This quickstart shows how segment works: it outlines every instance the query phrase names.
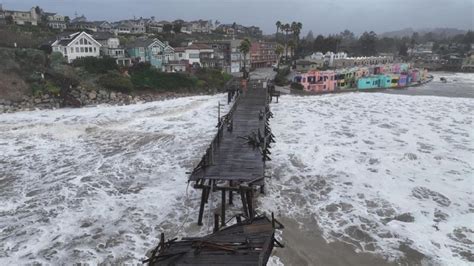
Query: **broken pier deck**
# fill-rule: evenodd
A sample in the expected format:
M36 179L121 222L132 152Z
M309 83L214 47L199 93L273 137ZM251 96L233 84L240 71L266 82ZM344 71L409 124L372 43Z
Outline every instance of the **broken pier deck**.
M254 200L254 190L259 189L262 193L264 189L265 161L270 159L269 154L270 143L274 141L268 122L272 115L269 106L271 96L262 80L251 80L248 85L243 87L237 95L232 107L228 114L219 119L218 131L200 162L190 175L189 181L194 183L195 188L202 189L202 193L198 219L198 224L202 225L203 212L211 192L220 191L221 195L221 210L220 214L222 225L225 225L225 215L226 202L228 198L228 204L234 204L234 192L240 197L244 216L251 218L255 215Z

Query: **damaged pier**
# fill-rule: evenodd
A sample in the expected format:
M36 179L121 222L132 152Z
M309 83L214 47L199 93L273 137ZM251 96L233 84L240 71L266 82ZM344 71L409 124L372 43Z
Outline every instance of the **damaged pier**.
M275 140L270 130L268 122L272 115L269 106L271 98L264 80L250 80L248 87L244 86L239 94L237 93L236 99L229 113L219 120L217 133L202 159L190 176L189 181L194 183L194 188L201 189L202 193L198 219L198 224L202 226L203 213L211 192L219 191L221 195L221 224L225 226L226 204L234 204L234 193L240 198L244 217L251 218L255 215L254 194L256 190L264 193L265 161L270 160L270 144Z
M202 237L188 238L184 238L179 241L175 239L165 241L163 233L161 243L154 251L152 256L147 262L151 265L266 265L270 256L274 246L283 247L274 237L275 229L282 228L281 224L272 217L272 221L265 216L261 216L243 221L239 221L235 224L224 228L212 234Z
M270 160L270 144L275 142L269 126L269 119L273 116L270 110L269 105L273 97L279 98L267 86L267 80L242 80L234 80L230 85L228 97L229 104L234 98L233 105L228 113L218 119L217 132L199 163L193 170L189 178L189 182L193 183L194 188L201 190L201 198L198 219L198 225L202 225L206 206L210 201L210 194L216 192L220 195L221 203L218 210L208 209L214 213L214 233L203 237L166 240L162 233L160 243L146 262L153 265L266 265L274 246L283 247L275 238L275 229L284 228L272 215L271 220L264 216L257 216L255 210L255 193L264 193L265 183L265 162ZM234 225L227 226L231 219L226 221L226 207L235 204L240 205L242 212L233 217L236 221Z

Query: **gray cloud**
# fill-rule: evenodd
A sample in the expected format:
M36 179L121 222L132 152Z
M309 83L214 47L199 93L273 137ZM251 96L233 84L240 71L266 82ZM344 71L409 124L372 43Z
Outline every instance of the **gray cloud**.
M372 29L378 33L410 27L417 28L440 27L454 27L462 29L472 29L474 22L474 0L286 0L181 0L75 0L0 0L4 7L8 9L26 9L38 5L47 11L58 12L73 17L75 13L83 14L91 20L105 19L110 20L116 20L133 17L147 17L154 16L159 20L164 19L171 20L179 18L187 20L200 18L218 20L225 23L237 22L246 25L256 25L261 27L265 33L273 33L275 29L275 23L278 19L283 22L300 21L304 24L304 32L311 30L316 34L326 34L339 32L347 28L357 33Z

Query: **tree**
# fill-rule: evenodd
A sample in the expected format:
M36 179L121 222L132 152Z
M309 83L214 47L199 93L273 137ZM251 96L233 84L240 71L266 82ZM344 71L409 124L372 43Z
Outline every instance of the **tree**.
M65 16L64 18L65 20L65 22L68 26L70 22L70 17L69 16Z
M282 25L283 24L279 21L277 21L276 24L276 29L277 27L275 38L278 42L278 34L280 29Z
M246 77L246 63L247 55L250 51L250 48L251 44L250 40L246 38L240 43L239 50L244 56L244 66L243 64L244 77Z
M414 32L412 35L411 40L411 48L414 48L415 46L419 41L419 36L418 32Z
M407 45L405 43L401 43L403 44L400 44L398 51L399 56L408 56L408 52L407 54L408 49Z
M13 17L11 16L6 16L5 18L6 24L9 24L10 25L14 23Z
M181 31L182 25L181 23L177 23L173 25L173 31L176 33L180 33Z
M305 39L307 42L313 42L315 40L313 32L310 30L307 35Z
M294 56L294 52L296 47L296 42L293 40L291 40L289 41L287 46L288 46L290 52L291 58L294 58L295 54Z
M377 35L372 31L368 32L364 32L359 39L358 44L359 42L359 50L361 55L366 56L371 56L376 54L377 53L376 48Z
M168 33L170 33L172 31L173 27L173 25L171 24L165 24L163 27L163 32Z
M289 59L288 58L288 35L291 30L291 28L290 24L286 23L288 24L283 25L282 28L283 26L283 31L285 31L285 60Z
M275 54L276 52L278 60L277 64L277 68L279 71L280 63L280 57L283 53L284 52L284 48L280 45L278 43L275 49Z

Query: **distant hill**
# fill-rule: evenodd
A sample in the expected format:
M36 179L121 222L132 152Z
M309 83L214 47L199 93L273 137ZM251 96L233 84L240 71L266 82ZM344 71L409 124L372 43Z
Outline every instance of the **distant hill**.
M438 36L442 38L447 37L452 37L459 34L464 34L468 31L454 28L426 28L420 29L406 28L400 30L387 32L380 34L379 35L379 36L384 37L411 37L414 32L419 32L417 33L424 34L430 32L431 32Z

